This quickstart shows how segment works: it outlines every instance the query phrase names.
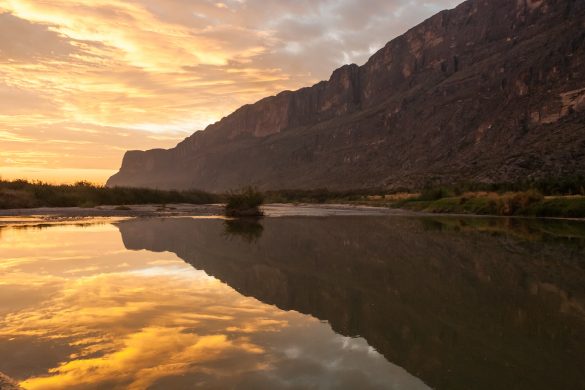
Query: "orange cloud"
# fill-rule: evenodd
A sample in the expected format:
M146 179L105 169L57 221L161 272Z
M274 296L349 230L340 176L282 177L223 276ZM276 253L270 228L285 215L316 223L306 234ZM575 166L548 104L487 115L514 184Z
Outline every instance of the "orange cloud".
M373 0L366 3L347 0L298 2L247 0L205 1L165 0L98 0L94 1L64 0L41 2L34 0L0 0L0 151L10 152L10 156L0 156L0 175L10 178L21 176L62 181L90 178L102 182L119 167L124 150L172 146L187 135L203 128L242 105L286 89L294 89L328 77L334 68L348 61L362 62L377 48L415 22L446 6L453 5L454 0L415 2ZM57 154L25 165L26 153L33 152ZM69 130L75 127L94 129L102 135L91 138Z

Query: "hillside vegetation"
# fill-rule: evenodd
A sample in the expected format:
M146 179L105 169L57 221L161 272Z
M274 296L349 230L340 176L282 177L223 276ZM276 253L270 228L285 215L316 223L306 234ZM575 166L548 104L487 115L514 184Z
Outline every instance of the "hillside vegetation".
M219 200L217 195L195 190L187 191L169 191L141 188L131 188L117 187L111 188L95 185L85 182L80 182L70 185L53 185L41 182L31 182L24 180L16 180L14 181L0 181L0 209L47 207L92 207L100 205L122 205L180 203L202 204L213 203Z

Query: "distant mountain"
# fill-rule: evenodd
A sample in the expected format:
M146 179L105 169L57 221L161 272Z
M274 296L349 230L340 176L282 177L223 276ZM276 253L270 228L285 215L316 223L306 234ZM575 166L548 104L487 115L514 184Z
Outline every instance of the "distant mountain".
M243 107L204 130L197 132L170 150L130 151L125 154L120 172L109 178L108 185L141 186L182 189L191 188L220 191L252 184L264 189L328 187L332 189L419 186L431 180L441 182L457 180L496 182L564 175L585 174L585 0L468 0L452 10L441 12L388 43L362 66L347 65L335 70L329 80L293 92L287 91Z

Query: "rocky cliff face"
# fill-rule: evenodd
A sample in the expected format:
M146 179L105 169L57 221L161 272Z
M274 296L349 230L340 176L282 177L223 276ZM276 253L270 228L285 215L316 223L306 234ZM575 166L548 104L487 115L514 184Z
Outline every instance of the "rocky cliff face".
M124 158L121 170L108 181L108 185L142 186L183 189L192 188L219 191L251 184L264 188L310 188L314 187L345 188L419 186L428 181L468 180L489 182L585 173L585 3L581 0L468 0L453 10L441 12L388 43L363 66L347 65L333 72L330 80L293 92L287 91L243 107L203 131L196 132L171 150L129 151Z

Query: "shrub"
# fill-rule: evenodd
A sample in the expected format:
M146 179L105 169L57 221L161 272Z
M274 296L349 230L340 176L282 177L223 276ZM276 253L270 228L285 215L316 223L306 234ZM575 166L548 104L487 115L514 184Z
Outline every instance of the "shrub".
M534 189L522 192L514 193L505 193L498 201L497 211L499 215L504 215L508 216L516 214L523 211L533 204L542 201L544 198L542 194Z
M32 183L24 180L0 181L0 209L42 207L91 207L99 205L123 205L153 203L181 203L202 204L215 203L220 200L217 195L195 190L187 191L168 191L140 188L127 188L119 187L111 188L93 185L87 182L79 182L73 185L52 185L41 182Z
M585 197L567 197L563 198L559 198L547 199L532 205L526 210L526 215L533 215L541 217L556 217L579 218L585 218Z
M227 196L227 201L225 209L226 215L238 217L243 216L262 216L263 214L259 208L264 202L264 195L252 187L248 187L236 192L230 192Z
M0 209L30 208L35 207L36 203L34 198L31 194L21 190L5 189L0 189Z
M433 201L452 196L454 195L450 191L445 188L441 187L437 188L428 188L422 191L421 195L418 198L418 200L425 201Z

